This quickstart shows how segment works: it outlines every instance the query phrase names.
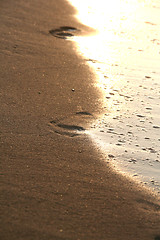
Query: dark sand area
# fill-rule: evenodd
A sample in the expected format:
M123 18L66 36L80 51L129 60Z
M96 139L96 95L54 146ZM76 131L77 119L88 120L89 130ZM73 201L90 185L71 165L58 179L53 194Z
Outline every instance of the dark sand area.
M72 42L52 36L48 31L65 26L70 26L81 30L81 34L86 33L88 29L73 19L74 9L63 0L28 0L0 1L0 30L1 34L0 41L0 88L1 106L0 111L1 139L1 148L0 152L2 173L1 178L1 239L6 240L32 240L72 240L129 240L160 240L160 206L157 198L137 187L134 183L115 173L105 161L101 152L94 146L85 134L77 135L76 128L81 133L97 115L101 113L100 93L94 85L94 76L85 63L85 60L76 55Z

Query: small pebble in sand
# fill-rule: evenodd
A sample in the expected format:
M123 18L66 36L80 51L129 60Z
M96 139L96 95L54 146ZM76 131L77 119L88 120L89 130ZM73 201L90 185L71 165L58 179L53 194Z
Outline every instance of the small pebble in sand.
M123 144L118 143L115 145L120 146Z
M73 92L76 90L73 88L72 91Z
M153 128L159 129L160 127L160 126L153 126Z
M110 154L108 154L109 159L110 158L114 158L114 155Z
M114 129L112 128L108 128L109 131L114 131Z
M144 115L138 114L137 113L137 117L146 117Z
M151 153L156 153L156 151L154 150L150 150Z
M118 142L125 143L125 140L119 139Z
M130 159L129 162L135 163L138 162L134 159Z

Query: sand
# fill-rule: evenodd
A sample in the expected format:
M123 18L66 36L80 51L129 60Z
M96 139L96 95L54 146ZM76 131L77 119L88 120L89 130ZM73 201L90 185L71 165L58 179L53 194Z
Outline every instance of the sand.
M85 34L89 29L77 22L73 16L75 10L64 1L20 0L0 2L1 7L0 22L1 36L0 49L1 55L0 59L1 91L1 167L2 171L1 178L1 207L2 211L1 218L1 239L25 239L37 239L68 240L72 239L95 240L104 239L127 240L160 239L160 207L158 199L142 189L131 181L113 171L109 164L107 164L101 151L91 143L87 135L83 134L83 129L88 127L91 121L101 113L101 96L94 84L95 77L83 59L76 55L72 42L52 36L48 31L65 26L70 26L81 30L81 34Z

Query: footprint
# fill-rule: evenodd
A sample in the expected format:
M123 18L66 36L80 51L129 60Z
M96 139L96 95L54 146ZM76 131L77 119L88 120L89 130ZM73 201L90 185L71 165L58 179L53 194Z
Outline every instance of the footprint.
M67 136L72 137L78 136L79 135L85 132L86 129L82 126L86 121L90 120L93 116L91 113L87 112L76 112L76 113L69 116L61 119L55 120L50 121L49 125L50 127L50 132L54 132L53 131L58 134Z
M85 128L81 127L83 126L76 125L72 125L59 123L55 121L50 121L50 125L52 126L52 130L56 133L61 135L65 135L71 137L73 137L78 136L80 131L85 131Z
M139 204L143 204L143 206L145 206L148 210L148 208L153 210L156 211L160 211L160 205L156 203L151 202L146 200L141 199L137 199L137 201Z
M72 37L74 36L73 32L81 31L76 28L68 26L62 26L62 27L55 29L49 30L49 33L55 37L63 39L67 39L68 37Z

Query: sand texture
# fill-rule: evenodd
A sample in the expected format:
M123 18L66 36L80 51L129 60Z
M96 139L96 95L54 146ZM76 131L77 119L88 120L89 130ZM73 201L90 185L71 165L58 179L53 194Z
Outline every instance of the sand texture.
M129 240L143 240L159 239L160 231L160 206L158 200L140 189L133 183L114 172L106 162L101 152L92 144L87 135L83 134L91 121L101 112L101 96L94 84L94 76L85 63L85 60L76 55L72 42L65 40L69 33L83 34L87 33L87 28L73 19L74 10L64 1L44 0L13 0L7 0L0 3L0 29L1 33L0 42L0 62L1 106L0 111L1 139L1 167L2 171L1 178L1 239L6 240L50 240ZM68 27L73 28L71 32Z

